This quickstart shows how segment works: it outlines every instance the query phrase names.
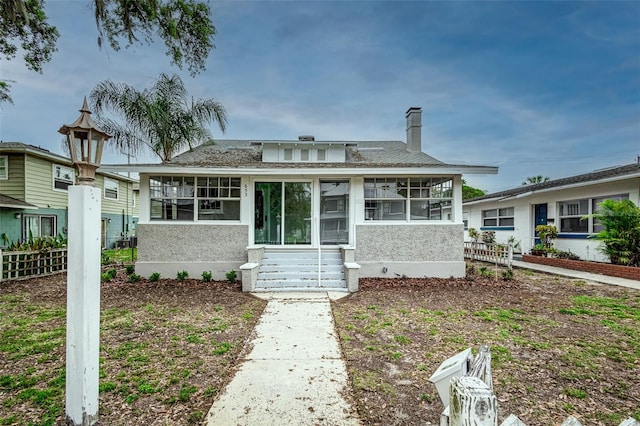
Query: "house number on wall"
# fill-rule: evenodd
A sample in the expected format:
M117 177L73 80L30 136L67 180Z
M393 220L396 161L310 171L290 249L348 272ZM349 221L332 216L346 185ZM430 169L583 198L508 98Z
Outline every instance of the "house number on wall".
M246 184L245 183L244 188L245 197L248 196L248 185Z

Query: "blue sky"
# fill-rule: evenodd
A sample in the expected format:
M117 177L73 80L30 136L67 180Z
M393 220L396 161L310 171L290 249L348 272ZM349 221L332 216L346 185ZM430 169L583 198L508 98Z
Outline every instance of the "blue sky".
M541 175L557 178L635 161L640 152L640 2L483 2L315 1L283 2L211 1L218 34L205 71L192 79L187 72L171 67L161 44L137 46L117 52L96 46L97 31L86 1L48 0L45 9L61 34L53 60L46 64L42 75L26 70L19 58L0 63L2 79L14 80L12 94L14 105L3 104L0 113L0 140L19 141L63 153L58 127L75 119L83 99L98 82L109 79L144 89L162 72L180 74L193 97L214 97L226 107L230 121L225 135L212 126L214 138L245 139L296 139L298 135L314 134L317 140L405 140L405 111L412 106L423 107L423 151L448 163L499 166L499 175L466 175L467 183L491 192L519 185L527 176ZM105 154L104 163L126 163L127 157L112 151ZM142 155L132 162L158 162L154 156Z

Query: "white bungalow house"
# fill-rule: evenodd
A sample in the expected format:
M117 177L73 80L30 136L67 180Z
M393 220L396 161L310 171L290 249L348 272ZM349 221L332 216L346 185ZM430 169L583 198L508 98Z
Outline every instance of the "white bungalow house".
M531 185L523 185L507 190L467 200L463 204L463 213L465 217L465 239L468 239L467 227L487 231L495 231L497 243L506 243L511 236L520 242L521 251L526 254L536 242L534 227L541 224L555 225L559 232L559 237L554 243L554 247L560 250L570 251L585 260L609 261L599 250L600 242L587 238L600 230L598 223L591 218L581 219L594 212L604 199L629 199L640 206L640 162L598 170L588 173Z
M407 141L318 141L312 136L301 136L296 140L221 140L199 146L165 163L104 167L109 170L136 171L140 174L140 220L138 226L138 259L135 272L145 276L157 271L166 277L175 277L177 272L185 270L193 277L199 277L203 271L212 271L214 278L223 279L230 270L242 271L244 290L330 288L356 291L358 274L363 277L459 277L464 275L461 174L497 174L496 167L445 164L421 151L421 108L410 108L407 112Z

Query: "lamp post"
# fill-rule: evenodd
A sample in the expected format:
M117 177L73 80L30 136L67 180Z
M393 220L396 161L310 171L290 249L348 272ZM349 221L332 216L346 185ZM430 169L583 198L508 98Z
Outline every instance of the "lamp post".
M100 166L104 142L111 136L98 128L91 118L85 97L78 119L71 124L62 126L58 131L67 136L67 142L72 161L78 172L77 185L68 187L68 260L67 283L67 330L66 353L66 425L93 426L98 420L99 346L100 316L100 238L101 190L94 187L96 169Z

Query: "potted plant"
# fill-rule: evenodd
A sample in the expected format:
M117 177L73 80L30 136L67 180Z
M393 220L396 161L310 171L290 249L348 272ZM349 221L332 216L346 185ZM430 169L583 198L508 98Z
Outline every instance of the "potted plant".
M545 244L539 243L533 246L531 250L531 255L538 256L542 256L546 255L547 252Z

